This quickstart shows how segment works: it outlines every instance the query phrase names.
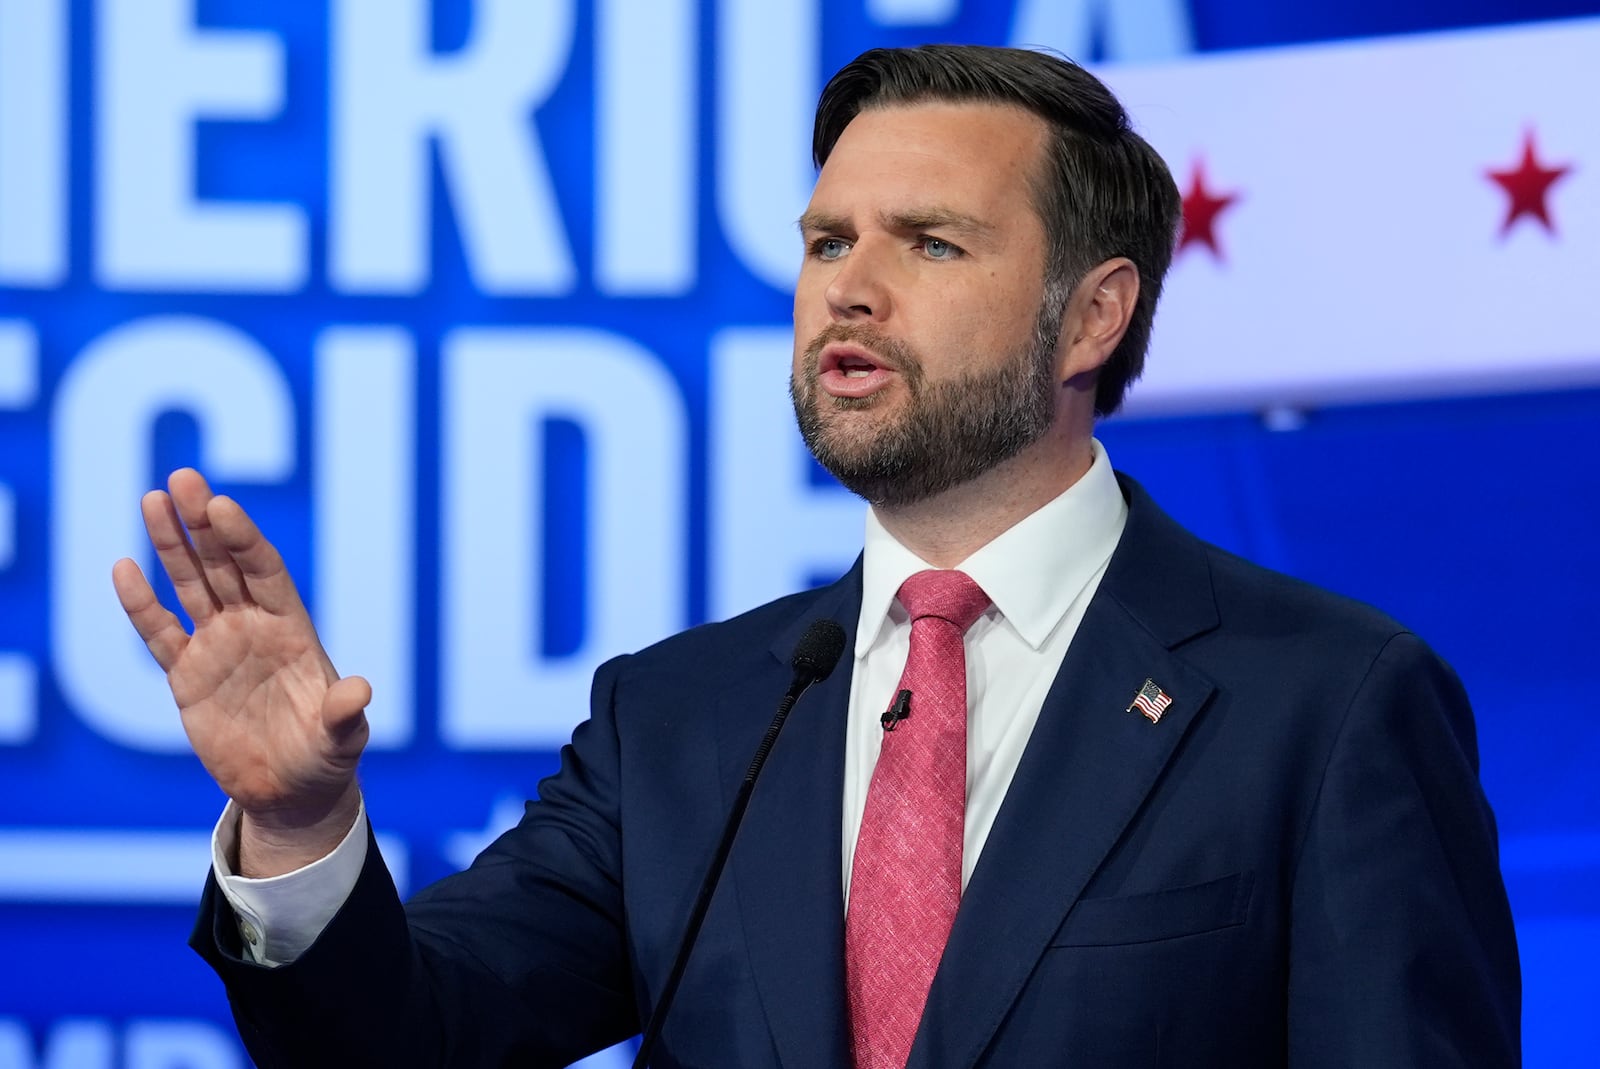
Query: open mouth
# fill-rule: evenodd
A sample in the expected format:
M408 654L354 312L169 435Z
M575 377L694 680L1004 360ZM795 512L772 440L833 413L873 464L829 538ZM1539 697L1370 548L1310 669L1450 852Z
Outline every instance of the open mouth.
M826 346L820 355L818 367L818 384L824 392L836 397L860 398L874 393L887 385L895 373L892 368L870 351L857 345L836 343Z
M865 377L877 369L878 365L867 359L854 354L843 354L838 361L838 370L847 378L858 378Z

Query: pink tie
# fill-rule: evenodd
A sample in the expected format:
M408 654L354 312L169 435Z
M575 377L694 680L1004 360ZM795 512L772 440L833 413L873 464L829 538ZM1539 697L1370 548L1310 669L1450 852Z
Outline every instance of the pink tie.
M966 783L967 705L964 634L991 602L973 579L958 571L926 570L908 578L897 595L913 621L907 662L897 693L911 691L907 716L884 733L880 755L874 768L853 861L846 925L846 971L855 1069L903 1069L960 900Z

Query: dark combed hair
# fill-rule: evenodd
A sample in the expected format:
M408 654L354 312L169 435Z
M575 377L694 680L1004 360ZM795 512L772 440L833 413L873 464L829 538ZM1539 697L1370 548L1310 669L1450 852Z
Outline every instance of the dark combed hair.
M1060 56L1032 50L971 45L928 45L913 48L868 50L838 72L825 87L816 109L812 157L820 169L849 122L864 109L929 101L987 103L1020 107L1044 119L1051 132L1047 161L1035 181L1034 198L1047 235L1046 285L1063 297L1093 268L1113 257L1126 256L1140 273L1140 292L1125 336L1098 374L1094 411L1104 417L1119 408L1130 383L1141 374L1162 281L1170 263L1182 210L1178 189L1163 159L1132 129L1125 109L1103 83L1080 66Z

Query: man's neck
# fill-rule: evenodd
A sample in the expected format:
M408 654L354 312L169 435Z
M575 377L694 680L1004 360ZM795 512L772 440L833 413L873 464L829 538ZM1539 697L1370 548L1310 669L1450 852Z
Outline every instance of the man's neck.
M1049 436L979 477L931 498L904 506L873 506L879 521L890 535L929 564L941 568L955 567L979 549L1071 487L1088 471L1093 461L1093 448L1087 436L1064 442Z

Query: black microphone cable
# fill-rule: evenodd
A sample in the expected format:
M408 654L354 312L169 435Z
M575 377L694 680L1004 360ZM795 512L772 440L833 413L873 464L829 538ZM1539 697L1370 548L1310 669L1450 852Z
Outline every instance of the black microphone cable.
M675 960L645 1030L632 1069L646 1069L685 971L687 963L751 797L756 780L791 710L807 689L829 676L842 655L846 639L843 628L832 619L818 619L811 623L797 645L791 659L793 677L743 779L715 854L699 892Z

